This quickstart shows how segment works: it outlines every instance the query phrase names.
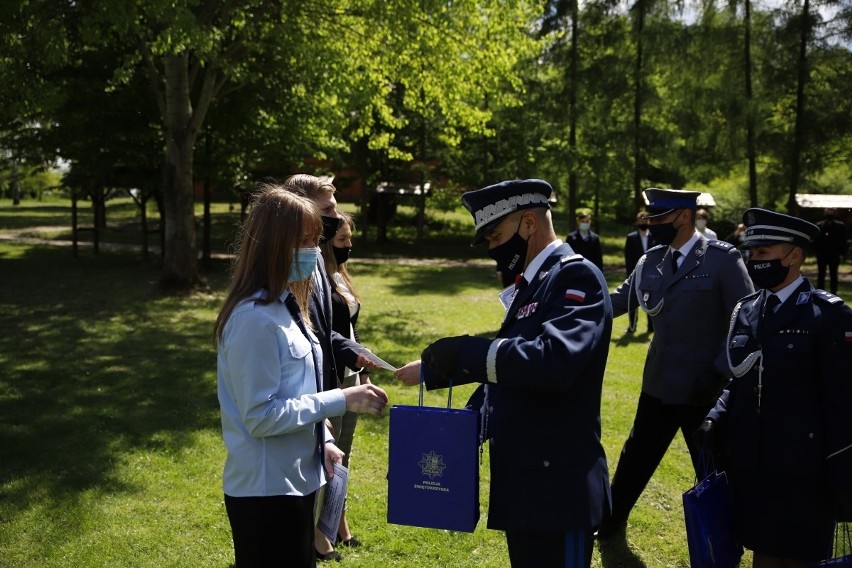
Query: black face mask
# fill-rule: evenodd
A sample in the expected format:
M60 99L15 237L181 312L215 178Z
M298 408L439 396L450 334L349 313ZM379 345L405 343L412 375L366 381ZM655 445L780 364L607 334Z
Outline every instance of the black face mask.
M496 261L498 270L502 272L504 276L513 279L523 272L523 265L525 261L528 248L528 241L519 236L519 231L520 223L519 221L518 230L508 241L488 250L488 255Z
M335 217L323 216L321 216L323 227L323 231L320 239L320 243L330 240L334 237L340 225L341 218Z
M670 223L651 225L649 227L650 234L654 239L657 244L668 245L672 243L677 234L677 230L674 226L672 221Z
M332 250L336 261L338 265L343 264L348 261L352 248L350 247L338 247L332 246Z
M748 273L756 288L772 289L780 285L787 277L789 273L790 267L782 265L782 261L792 252L792 250L783 257L779 259L763 260L748 260L746 263Z
M648 230L649 226L648 224L641 224L636 226L638 230L644 231Z

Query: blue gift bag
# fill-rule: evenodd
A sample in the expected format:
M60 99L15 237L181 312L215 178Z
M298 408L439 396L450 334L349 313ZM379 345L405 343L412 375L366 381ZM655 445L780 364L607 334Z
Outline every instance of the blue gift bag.
M834 554L833 558L822 561L815 565L816 567L846 568L852 567L852 535L850 535L850 528L848 523L837 521L835 528Z
M725 473L714 471L682 495L691 568L731 568L736 567L743 552L743 547L736 541L733 531L733 511L730 490Z
M394 524L472 532L475 528L479 518L479 486L477 421L479 414L471 410L450 408L451 388L447 408L426 407L422 406L423 386L421 382L420 404L416 406L393 406L390 411L389 426L388 508L387 521Z

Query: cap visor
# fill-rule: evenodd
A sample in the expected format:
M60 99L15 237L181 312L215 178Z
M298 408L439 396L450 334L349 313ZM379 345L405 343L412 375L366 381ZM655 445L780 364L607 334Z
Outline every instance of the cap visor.
M646 214L643 219L654 219L663 217L671 213L676 210L673 208L660 212L651 212L650 214Z
M471 243L471 246L477 246L483 243L485 239L485 235L496 227L505 217L505 215L488 223L477 230L473 240Z

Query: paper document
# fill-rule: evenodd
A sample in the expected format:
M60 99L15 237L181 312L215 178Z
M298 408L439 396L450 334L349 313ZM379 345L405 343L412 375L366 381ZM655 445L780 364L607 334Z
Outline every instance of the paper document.
M376 355L368 350L364 349L361 353L381 368L391 371L396 371L399 369L380 358Z
M333 544L336 540L341 516L344 508L347 492L349 472L347 468L335 462L334 467L334 475L328 482L325 487L325 498L318 522L317 526L321 531Z

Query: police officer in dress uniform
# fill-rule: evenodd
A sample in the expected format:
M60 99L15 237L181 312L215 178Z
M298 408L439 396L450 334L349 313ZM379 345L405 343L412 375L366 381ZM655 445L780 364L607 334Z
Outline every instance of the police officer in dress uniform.
M507 288L500 297L507 311L496 339L466 336L443 338L426 347L422 355L424 381L428 390L473 382L483 382L467 405L482 412L485 436L490 440L491 477L488 528L505 531L511 566L589 567L592 559L592 529L598 525L609 502L608 472L604 450L600 442L600 407L602 384L611 333L612 313L605 280L599 269L556 238L549 209L550 184L540 180L511 180L463 194L463 204L472 213L476 228L474 245L487 241L491 258L518 277L518 285ZM420 364L414 361L396 373L407 384L418 384Z
M730 313L739 298L754 291L739 251L727 242L708 239L696 231L694 221L698 192L651 188L644 190L649 202L648 228L658 245L648 250L628 278L611 295L615 315L622 315L637 305L653 319L654 336L649 346L643 374L642 388L632 429L623 447L612 483L612 516L601 525L598 536L602 538L621 533L631 511L679 429L685 437L696 472L700 473L697 450L692 439L693 432L700 426L728 379L724 348Z
M753 252L747 267L759 291L740 299L732 313L727 340L727 357L733 379L695 436L699 444L711 450L717 445L727 454L727 472L732 491L736 534L741 544L754 551L754 567L803 567L830 556L835 518L849 520L852 513L852 311L839 297L814 287L799 273L809 247L818 234L818 227L802 219L762 209L748 209L742 218L747 227L744 245Z

